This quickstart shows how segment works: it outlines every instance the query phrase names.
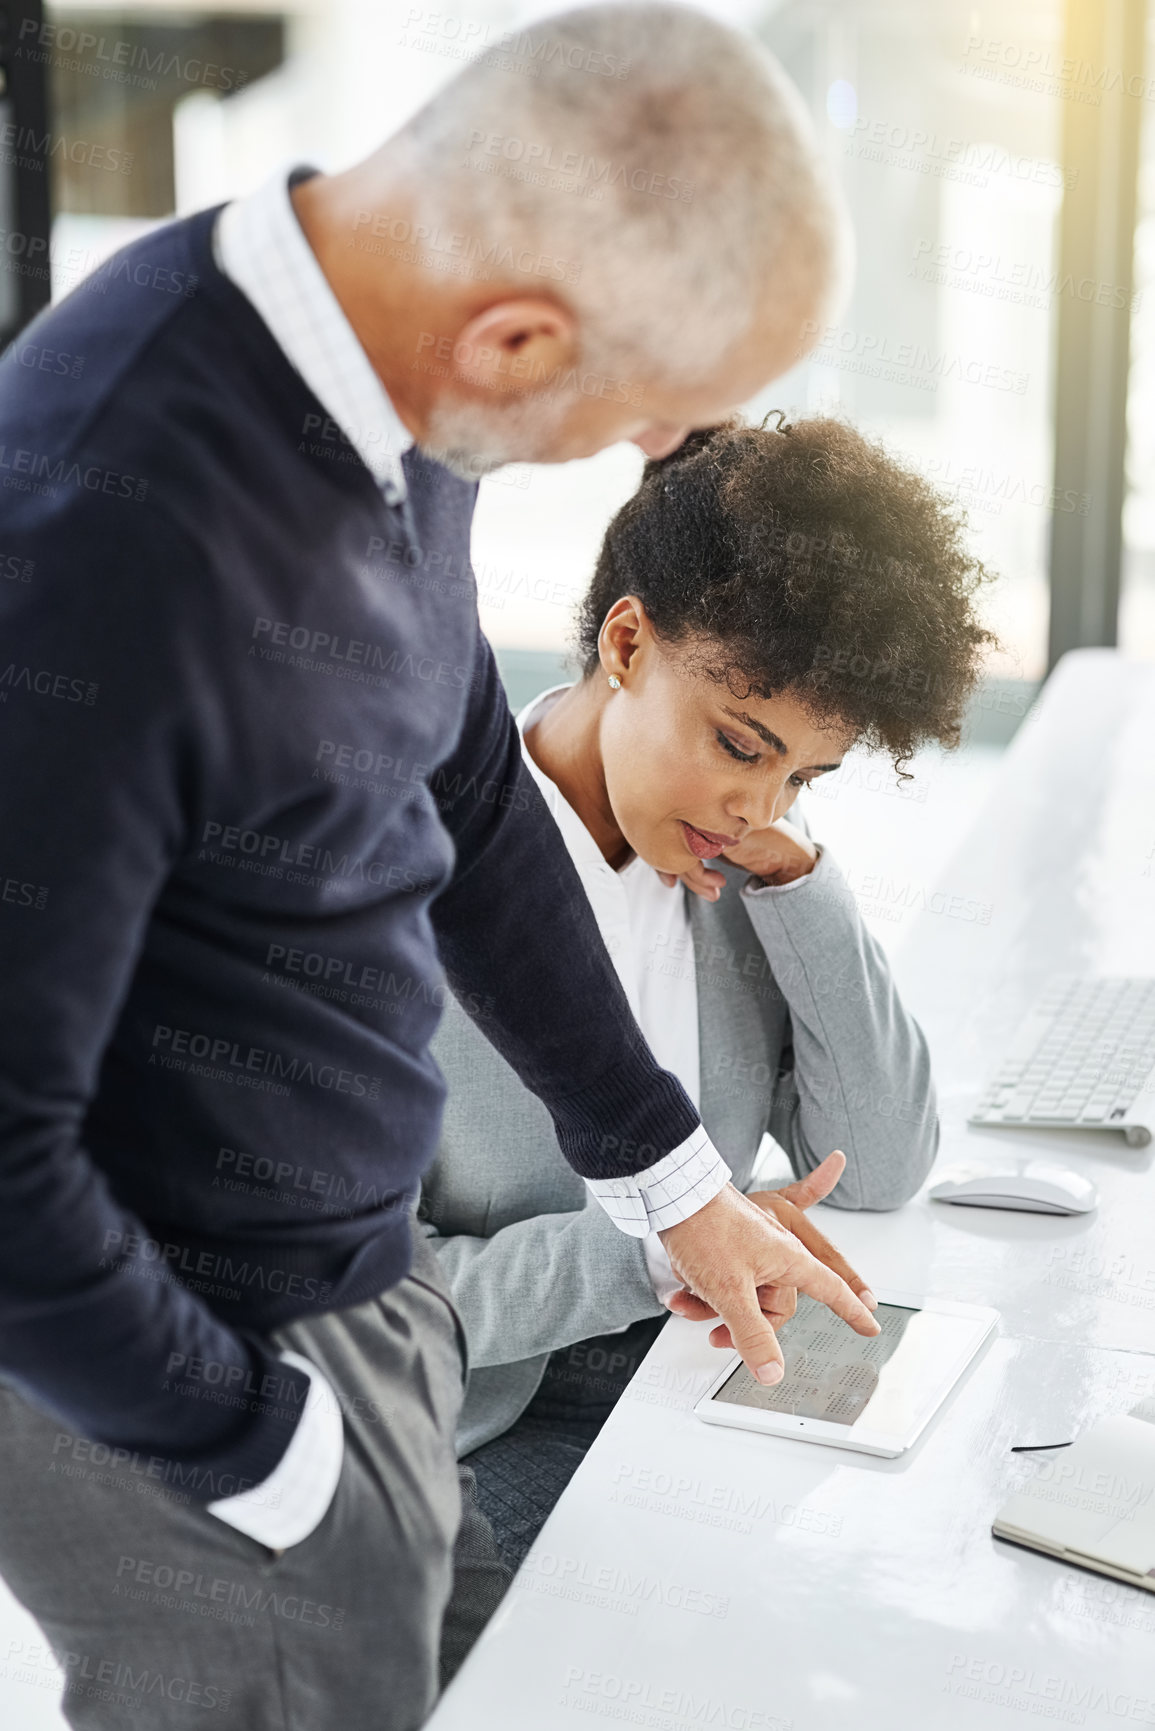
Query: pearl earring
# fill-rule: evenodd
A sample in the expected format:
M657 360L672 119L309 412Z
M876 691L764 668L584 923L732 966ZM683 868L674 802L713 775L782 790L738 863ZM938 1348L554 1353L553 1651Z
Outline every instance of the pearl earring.
M611 674L608 678L609 685L612 690L617 691L621 689L622 682L619 676L615 674Z

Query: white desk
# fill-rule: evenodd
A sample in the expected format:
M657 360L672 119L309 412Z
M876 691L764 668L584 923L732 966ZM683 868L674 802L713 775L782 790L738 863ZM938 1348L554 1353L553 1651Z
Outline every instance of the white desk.
M1038 983L1050 971L1155 973L1155 669L1093 650L1067 658L1006 757L994 795L895 959L900 986L932 1042L944 1117L944 1160L990 1147L1051 1149L1099 1182L1102 1207L1088 1219L1059 1219L950 1208L919 1198L892 1217L823 1212L825 1224L872 1282L986 1302L1000 1309L1003 1327L913 1451L895 1462L703 1425L690 1410L721 1363L702 1326L670 1321L539 1537L508 1597L430 1722L432 1731L551 1731L609 1720L673 1731L920 1731L1012 1727L1038 1721L1091 1727L1155 1726L1155 1597L993 1540L991 1517L1015 1487L1063 1456L1011 1455L1012 1444L1059 1442L1155 1393L1155 1147L1136 1151L1107 1136L967 1131L964 1118ZM967 902L990 909L989 924L967 916Z

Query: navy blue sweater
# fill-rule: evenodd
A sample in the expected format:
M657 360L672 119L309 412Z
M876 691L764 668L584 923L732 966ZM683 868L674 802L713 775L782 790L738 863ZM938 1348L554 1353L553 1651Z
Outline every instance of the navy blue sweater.
M427 1049L448 982L503 1054L550 1108L565 1155L584 1176L619 1175L649 1166L692 1132L698 1116L674 1079L657 1067L634 1024L564 846L529 775L478 619L467 545L475 490L415 451L406 458L410 505L393 509L245 299L214 266L208 212L138 242L27 330L0 363L0 1374L81 1434L139 1454L158 1475L204 1501L261 1480L280 1457L298 1419L306 1378L280 1365L266 1332L298 1315L357 1304L407 1271L409 1210L438 1135L443 1083Z

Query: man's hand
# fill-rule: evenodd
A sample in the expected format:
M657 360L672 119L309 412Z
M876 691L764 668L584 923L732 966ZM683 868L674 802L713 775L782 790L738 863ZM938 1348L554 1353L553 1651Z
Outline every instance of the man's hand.
M804 1210L829 1195L845 1171L846 1159L842 1151L834 1151L804 1178L777 1190L748 1193L748 1199L774 1216L778 1223L794 1234L818 1260L837 1273L870 1310L876 1309L877 1299L836 1247L805 1217ZM760 1287L758 1296L761 1310L776 1330L794 1314L798 1295L795 1287ZM672 1312L695 1322L718 1314L711 1306L684 1290L672 1294L668 1306ZM728 1327L722 1323L710 1335L712 1345L729 1348L733 1345Z
M864 1337L879 1334L879 1324L841 1276L818 1260L792 1232L732 1185L728 1185L690 1218L659 1232L675 1274L724 1323L731 1343L760 1383L775 1384L783 1375L783 1357L768 1313L763 1311L760 1295L763 1288L792 1287L827 1305Z
M785 884L812 871L818 859L818 849L802 832L783 818L764 830L751 832L720 857L773 885ZM663 872L657 874L669 888L680 881L696 894L709 901L716 901L725 885L725 876L702 861L697 861L679 876Z

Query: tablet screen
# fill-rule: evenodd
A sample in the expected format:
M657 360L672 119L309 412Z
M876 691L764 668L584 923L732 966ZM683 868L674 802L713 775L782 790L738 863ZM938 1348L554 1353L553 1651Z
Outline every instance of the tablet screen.
M881 1303L874 1314L881 1325L881 1334L865 1339L823 1305L801 1294L795 1315L777 1331L785 1362L784 1380L771 1387L762 1386L741 1362L713 1397L716 1401L897 1435L906 1433L917 1421L942 1384L945 1371L955 1363L974 1333L975 1319Z

